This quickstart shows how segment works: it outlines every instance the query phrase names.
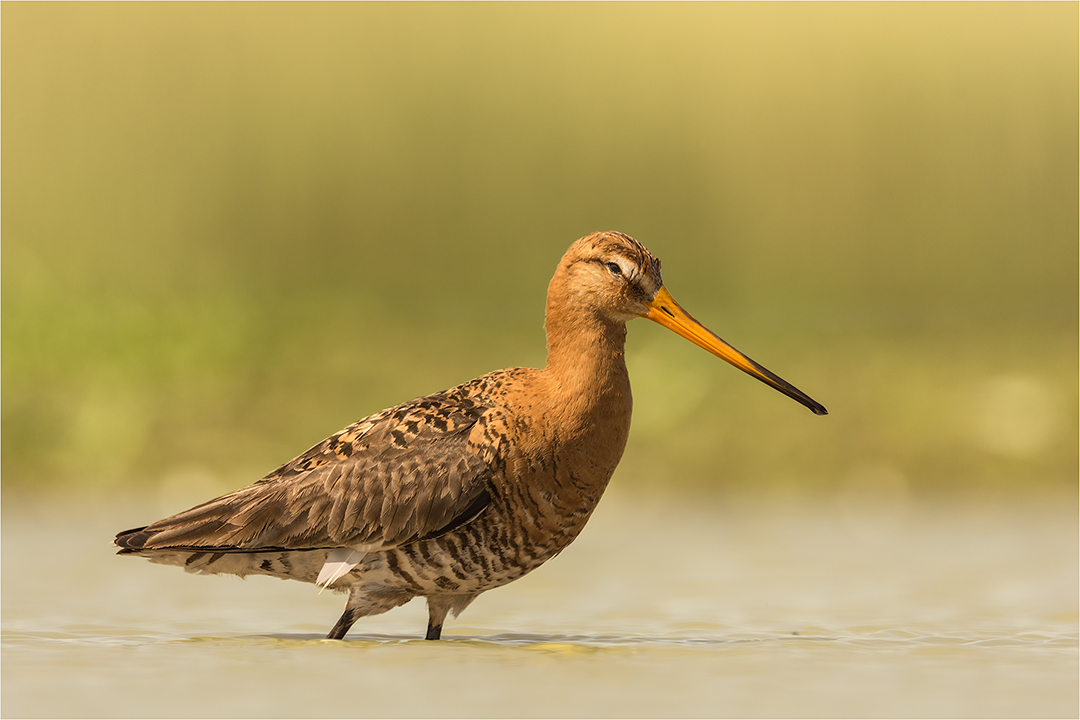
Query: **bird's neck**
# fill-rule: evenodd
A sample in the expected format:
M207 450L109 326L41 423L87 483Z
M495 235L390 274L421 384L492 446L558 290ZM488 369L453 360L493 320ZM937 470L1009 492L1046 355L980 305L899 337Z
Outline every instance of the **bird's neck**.
M578 428L588 435L613 435L602 439L618 444L620 454L629 426L632 403L629 380L625 362L625 322L608 319L591 310L572 303L561 303L556 299L549 299L545 324L547 334L548 360L544 373L549 394L550 412L559 417L562 427Z
M546 322L548 345L548 365L537 374L539 393L532 398L539 403L531 411L539 415L536 427L542 455L553 454L555 496L577 508L574 521L563 528L571 537L580 531L602 494L623 453L629 433L632 408L631 390L624 357L625 323L606 319L574 307L562 307L549 301Z
M626 375L624 356L626 331L625 323L607 320L587 312L563 311L553 314L550 307L545 324L548 354L545 372L567 385L567 390L575 394L585 394L604 389L605 381L613 376Z

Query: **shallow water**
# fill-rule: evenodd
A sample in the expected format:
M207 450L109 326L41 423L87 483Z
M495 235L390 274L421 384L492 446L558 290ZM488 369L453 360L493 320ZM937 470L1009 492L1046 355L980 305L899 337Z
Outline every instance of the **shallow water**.
M345 598L304 585L265 578L192 577L172 568L114 556L108 544L114 532L160 516L154 502L64 506L6 500L3 527L3 715L7 717L394 716L954 716L1076 717L1079 713L1077 512L1074 500L987 504L838 501L812 503L704 500L694 503L630 498L616 492L605 500L582 537L561 556L521 581L482 596L457 620L448 621L442 643L420 641L427 615L419 600L383 616L360 620L344 643L321 640L340 612Z

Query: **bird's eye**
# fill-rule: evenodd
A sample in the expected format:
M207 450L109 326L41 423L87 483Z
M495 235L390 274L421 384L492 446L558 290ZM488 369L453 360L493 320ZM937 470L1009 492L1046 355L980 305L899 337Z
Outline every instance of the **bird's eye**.
M620 265L613 262L609 262L605 264L607 268L614 276L622 276L622 269Z

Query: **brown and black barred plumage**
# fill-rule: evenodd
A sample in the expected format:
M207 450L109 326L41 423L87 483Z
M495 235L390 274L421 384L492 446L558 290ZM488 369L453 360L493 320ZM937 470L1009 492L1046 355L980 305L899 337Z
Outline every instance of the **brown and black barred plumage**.
M549 287L546 317L549 362L544 369L516 368L494 372L451 389L392 407L347 427L252 485L147 526L119 533L115 541L122 554L135 554L200 573L261 574L313 583L350 593L345 611L327 637L340 640L359 617L384 612L420 595L429 605L428 639L439 639L447 612L459 613L482 592L518 579L562 550L579 534L598 502L622 454L629 433L632 400L624 358L625 322L638 316L653 319L809 407L815 414L825 414L824 407L717 338L679 307L663 287L659 261L635 240L619 232L595 233L576 242L563 257Z

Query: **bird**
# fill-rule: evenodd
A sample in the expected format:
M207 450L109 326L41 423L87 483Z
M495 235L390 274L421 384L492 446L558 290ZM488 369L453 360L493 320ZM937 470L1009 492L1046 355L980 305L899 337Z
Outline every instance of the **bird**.
M448 613L456 617L482 593L520 578L564 550L586 526L622 456L631 426L632 395L624 354L627 322L640 316L656 322L823 416L825 407L716 336L680 306L663 284L660 261L635 239L620 232L596 232L577 240L564 254L548 287L546 307L547 364L541 369L517 367L492 372L445 391L418 398L366 417L334 434L251 485L143 527L123 531L114 538L120 555L134 555L201 574L264 575L301 581L348 594L347 605L326 639L342 640L359 618L386 612L419 596L427 600L426 640L439 640Z

